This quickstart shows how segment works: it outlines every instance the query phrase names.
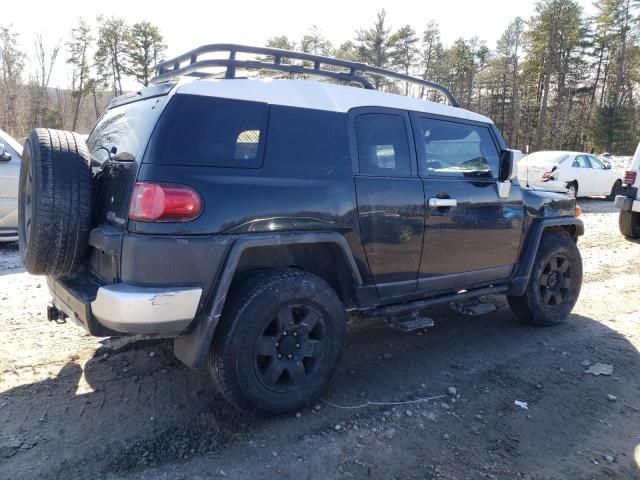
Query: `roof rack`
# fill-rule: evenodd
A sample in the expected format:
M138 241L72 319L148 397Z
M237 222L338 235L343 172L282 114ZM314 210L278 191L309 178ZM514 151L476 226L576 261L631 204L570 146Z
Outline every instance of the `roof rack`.
M305 53L267 47L257 47L234 44L211 44L202 46L176 57L160 63L155 67L156 75L150 82L155 84L170 80L180 76L207 77L213 75L202 70L217 67L226 67L224 78L236 78L236 69L259 70L319 76L343 82L360 84L367 89L375 89L374 85L363 75L368 74L416 84L442 93L453 107L460 107L457 99L447 88L437 83L377 67L370 66L362 63ZM201 55L220 52L228 53L228 58L198 59ZM260 55L265 55L269 58L257 58L250 60L240 60L236 58L238 53ZM287 63L288 59L312 63L313 66L298 65ZM323 66L339 67L345 71L339 71L323 68Z

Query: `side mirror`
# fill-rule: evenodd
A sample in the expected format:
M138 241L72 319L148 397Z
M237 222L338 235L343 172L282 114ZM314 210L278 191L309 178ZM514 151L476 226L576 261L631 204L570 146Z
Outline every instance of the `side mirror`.
M498 180L501 182L507 182L515 178L517 174L517 163L522 157L522 151L507 149L501 151L500 158L499 173Z
M607 170L611 170L612 169L612 165L608 163L603 164L605 165L605 169Z
M11 160L11 155L6 149L4 144L0 143L0 161L2 161L6 162Z

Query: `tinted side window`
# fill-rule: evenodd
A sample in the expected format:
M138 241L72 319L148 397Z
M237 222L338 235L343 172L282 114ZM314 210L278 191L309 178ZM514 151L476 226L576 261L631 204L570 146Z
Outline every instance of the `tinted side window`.
M269 114L269 129L265 155L264 171L268 174L290 177L302 176L335 177L346 174L351 175L353 170L350 156L347 129L347 115L342 113L300 108L272 105Z
M410 160L410 153L404 117L397 115L372 113L358 115L355 120L355 125L360 173L365 175L386 176L397 176L406 177L411 175Z
M151 139L149 151L145 158L146 163L201 166L259 168L262 163L269 106L263 103L190 95L177 94L172 99L161 116Z
M481 177L494 178L498 177L499 159L499 152L488 128L479 126L425 118L419 118L419 134L418 149L422 149L422 157L421 173L433 176L462 177Z

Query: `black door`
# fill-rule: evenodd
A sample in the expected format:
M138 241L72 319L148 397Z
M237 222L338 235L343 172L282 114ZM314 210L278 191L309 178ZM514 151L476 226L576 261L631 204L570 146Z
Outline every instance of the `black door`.
M357 197L360 229L367 260L380 297L387 298L415 292L423 242L424 220L424 194L422 182L417 176L414 145L410 135L411 130L408 114L404 112L378 108L355 109L349 114L357 160L355 182Z
M507 279L512 272L519 250L522 234L524 211L520 189L516 187L511 188L506 198L500 198L497 185L500 145L490 125L416 114L412 116L418 160L418 169L424 186L426 211L424 243L420 269L418 290L423 291L457 290Z

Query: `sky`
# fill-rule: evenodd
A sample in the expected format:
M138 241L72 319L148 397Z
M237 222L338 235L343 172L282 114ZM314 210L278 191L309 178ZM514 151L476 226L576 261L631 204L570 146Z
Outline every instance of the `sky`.
M77 17L82 16L92 23L98 14L124 17L130 23L146 20L158 26L168 46L167 56L171 57L206 43L239 43L262 46L269 37L285 35L297 40L313 25L317 25L324 36L337 45L353 37L355 30L372 24L378 10L385 7L389 24L393 29L409 23L420 34L430 20L440 23L442 39L446 46L461 36L467 38L477 36L487 41L491 49L511 20L517 16L528 18L534 12L534 2L530 0L499 0L397 1L358 0L282 1L234 0L221 2L216 0L203 1L191 0L168 1L126 0L93 1L89 0L5 1L0 9L0 25L11 25L19 33L22 48L30 54L33 49L33 36L40 32L48 42L55 44L60 38L64 40ZM65 87L70 84L69 75L61 53L50 86ZM583 1L583 5L588 12L592 2Z

